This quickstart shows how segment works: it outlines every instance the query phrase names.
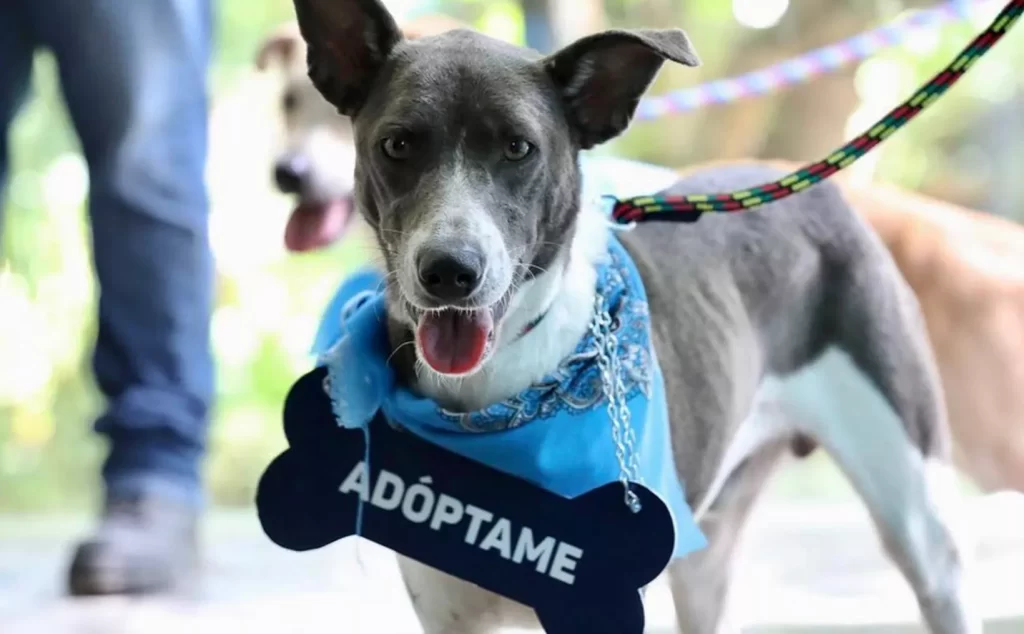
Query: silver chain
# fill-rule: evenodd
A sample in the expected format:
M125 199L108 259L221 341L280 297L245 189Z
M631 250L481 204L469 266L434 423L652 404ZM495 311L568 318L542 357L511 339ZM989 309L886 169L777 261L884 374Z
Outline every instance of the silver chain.
M607 397L607 410L612 426L612 434L617 458L620 468L619 480L624 490L624 503L633 513L641 511L641 503L636 493L630 489L630 482L643 483L639 470L639 460L635 445L636 441L635 432L631 423L631 414L626 401L626 390L622 375L618 350L618 340L612 329L613 320L608 311L604 309L601 294L595 294L594 314L590 323L590 330L594 338L597 350L597 361L601 376L603 390ZM322 381L322 389L331 396L331 383L329 372Z
M626 402L626 391L622 375L618 350L618 340L612 329L613 320L607 310L603 307L601 294L596 294L595 299L595 308L590 327L597 349L597 360L601 375L603 388L607 398L607 411L612 424L612 435L620 470L619 480L624 489L624 503L634 513L641 511L641 504L637 494L630 487L630 481L642 483L639 471L639 462L635 446L635 433L631 424L631 414Z

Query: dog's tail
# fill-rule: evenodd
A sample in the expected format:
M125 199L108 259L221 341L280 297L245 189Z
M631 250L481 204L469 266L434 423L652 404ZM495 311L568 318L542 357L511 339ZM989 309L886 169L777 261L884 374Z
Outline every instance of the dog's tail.
M903 422L910 439L926 457L949 458L951 447L944 397L937 365L917 299L879 237L862 219L851 212L851 218L862 226L860 231L843 232L844 239L855 241L840 248L828 304L836 342L882 394Z

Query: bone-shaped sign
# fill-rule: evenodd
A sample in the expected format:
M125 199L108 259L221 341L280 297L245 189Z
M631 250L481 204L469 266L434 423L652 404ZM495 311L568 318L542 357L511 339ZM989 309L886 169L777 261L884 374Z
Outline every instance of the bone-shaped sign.
M378 416L371 424L369 464L367 468L363 431L338 427L323 385L327 370L319 368L303 376L290 390L284 409L284 426L289 448L272 461L260 481L255 502L264 532L278 545L296 551L314 550L355 533L357 514L362 500L362 536L405 556L533 608L547 634L643 634L645 619L640 589L656 578L671 560L676 534L669 508L656 493L638 484L631 485L643 506L637 514L626 508L621 483L612 482L570 500L526 481L451 452L394 427Z

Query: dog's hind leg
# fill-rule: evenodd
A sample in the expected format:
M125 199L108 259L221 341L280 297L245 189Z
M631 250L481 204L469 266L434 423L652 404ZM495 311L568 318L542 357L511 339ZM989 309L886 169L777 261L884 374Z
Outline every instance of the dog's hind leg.
M951 475L950 467L933 456L929 459L910 438L887 402L841 353L832 349L812 366L786 379L785 395L794 410L795 425L827 451L843 471L865 503L886 551L912 587L925 622L932 634L980 634L981 620L972 612L965 587L961 556L945 511L943 495L953 491L941 489L953 482L934 479L935 475ZM931 391L924 391L924 398L933 398Z
M876 413L858 412L858 421L837 426L835 417L816 418L823 424L811 435L821 442L849 477L870 510L887 551L901 569L915 591L925 621L935 634L961 634L981 631L979 621L968 612L964 595L961 554L936 502L936 483L926 477L929 470L949 469L950 443L941 383L923 319L915 297L875 234L854 235L842 263L836 265L829 285L831 301L824 307L836 342L875 386L896 415L879 406Z
M729 590L733 565L744 526L770 475L789 446L788 440L774 440L757 448L728 475L714 500L700 519L700 526L708 541L706 548L675 561L669 566L668 575L676 611L679 630L682 634L733 634L739 631L737 625L729 622L728 609ZM743 426L753 425L753 419L748 419Z

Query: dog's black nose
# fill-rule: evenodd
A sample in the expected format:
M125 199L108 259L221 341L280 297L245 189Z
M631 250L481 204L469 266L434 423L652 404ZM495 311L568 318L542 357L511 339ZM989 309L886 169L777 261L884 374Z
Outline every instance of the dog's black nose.
M277 187L282 193L289 194L300 194L307 174L306 162L300 157L296 156L289 156L280 160L275 164L274 171L274 180Z
M424 290L437 300L446 302L466 299L477 289L481 282L484 266L483 256L478 250L464 247L456 249L424 249L418 257L418 273L420 282Z

